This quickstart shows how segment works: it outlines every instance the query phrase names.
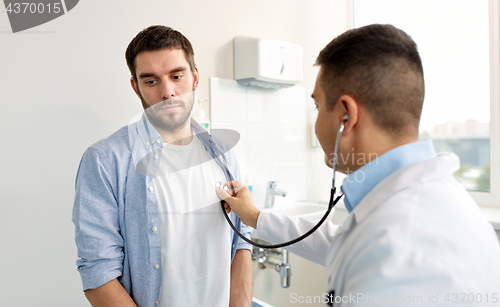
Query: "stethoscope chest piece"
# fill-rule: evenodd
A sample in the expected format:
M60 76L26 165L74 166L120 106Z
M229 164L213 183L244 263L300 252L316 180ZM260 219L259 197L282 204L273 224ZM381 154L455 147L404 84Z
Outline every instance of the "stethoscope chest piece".
M218 180L215 184L215 189L221 188L223 190L228 193L230 189L229 188L227 184L225 183L223 183L219 181Z

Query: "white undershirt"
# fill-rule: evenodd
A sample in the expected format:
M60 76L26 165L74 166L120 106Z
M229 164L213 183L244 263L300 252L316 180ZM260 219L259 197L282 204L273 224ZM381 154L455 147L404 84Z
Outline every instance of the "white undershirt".
M216 194L214 186L217 181L226 182L225 177L221 169L211 157L197 136L193 135L193 140L186 146L164 144L158 174L153 180L153 185L157 195L160 224L161 245L162 277L160 300L159 306L190 306L229 306L231 251L231 234L220 207L220 200Z

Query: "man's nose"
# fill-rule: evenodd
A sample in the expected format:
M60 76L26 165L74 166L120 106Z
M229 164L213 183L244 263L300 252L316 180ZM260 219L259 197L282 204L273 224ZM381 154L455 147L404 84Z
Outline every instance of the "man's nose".
M170 99L171 98L175 96L175 88L173 84L167 81L163 81L165 82L162 82L161 95L162 100Z

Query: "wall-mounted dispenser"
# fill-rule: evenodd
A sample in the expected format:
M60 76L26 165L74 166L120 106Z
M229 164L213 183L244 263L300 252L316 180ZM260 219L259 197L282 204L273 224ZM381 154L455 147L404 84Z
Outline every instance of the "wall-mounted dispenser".
M245 37L235 37L234 42L234 76L238 83L243 85L277 89L294 85L302 80L302 47L296 44L280 41L276 41Z

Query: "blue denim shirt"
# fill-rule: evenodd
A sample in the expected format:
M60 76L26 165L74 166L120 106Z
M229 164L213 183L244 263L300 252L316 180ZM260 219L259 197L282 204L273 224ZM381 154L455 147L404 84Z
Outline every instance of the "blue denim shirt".
M116 277L138 306L154 306L160 296L161 278L161 255L160 226L156 194L150 186L159 165L159 159L150 158L161 154L164 142L157 130L152 125L144 114L139 121L122 128L106 139L101 140L87 149L81 160L76 179L76 189L72 220L75 225L78 254L77 267L82 279L84 290L98 288ZM223 141L211 136L200 124L191 118L193 132L197 135L215 160L225 173L228 181L240 178L239 168L234 154ZM237 249L250 249L250 245L242 240L233 231L231 255L232 260ZM251 228L241 223L240 218L231 212L231 218L235 226L246 236L250 236ZM225 167L215 148L215 141L221 150L230 170Z
M390 175L403 168L418 162L437 157L433 145L432 140L424 140L399 146L383 154L357 170L350 174L345 178L341 189L345 196L344 201L345 207L350 213L365 196L380 182Z

